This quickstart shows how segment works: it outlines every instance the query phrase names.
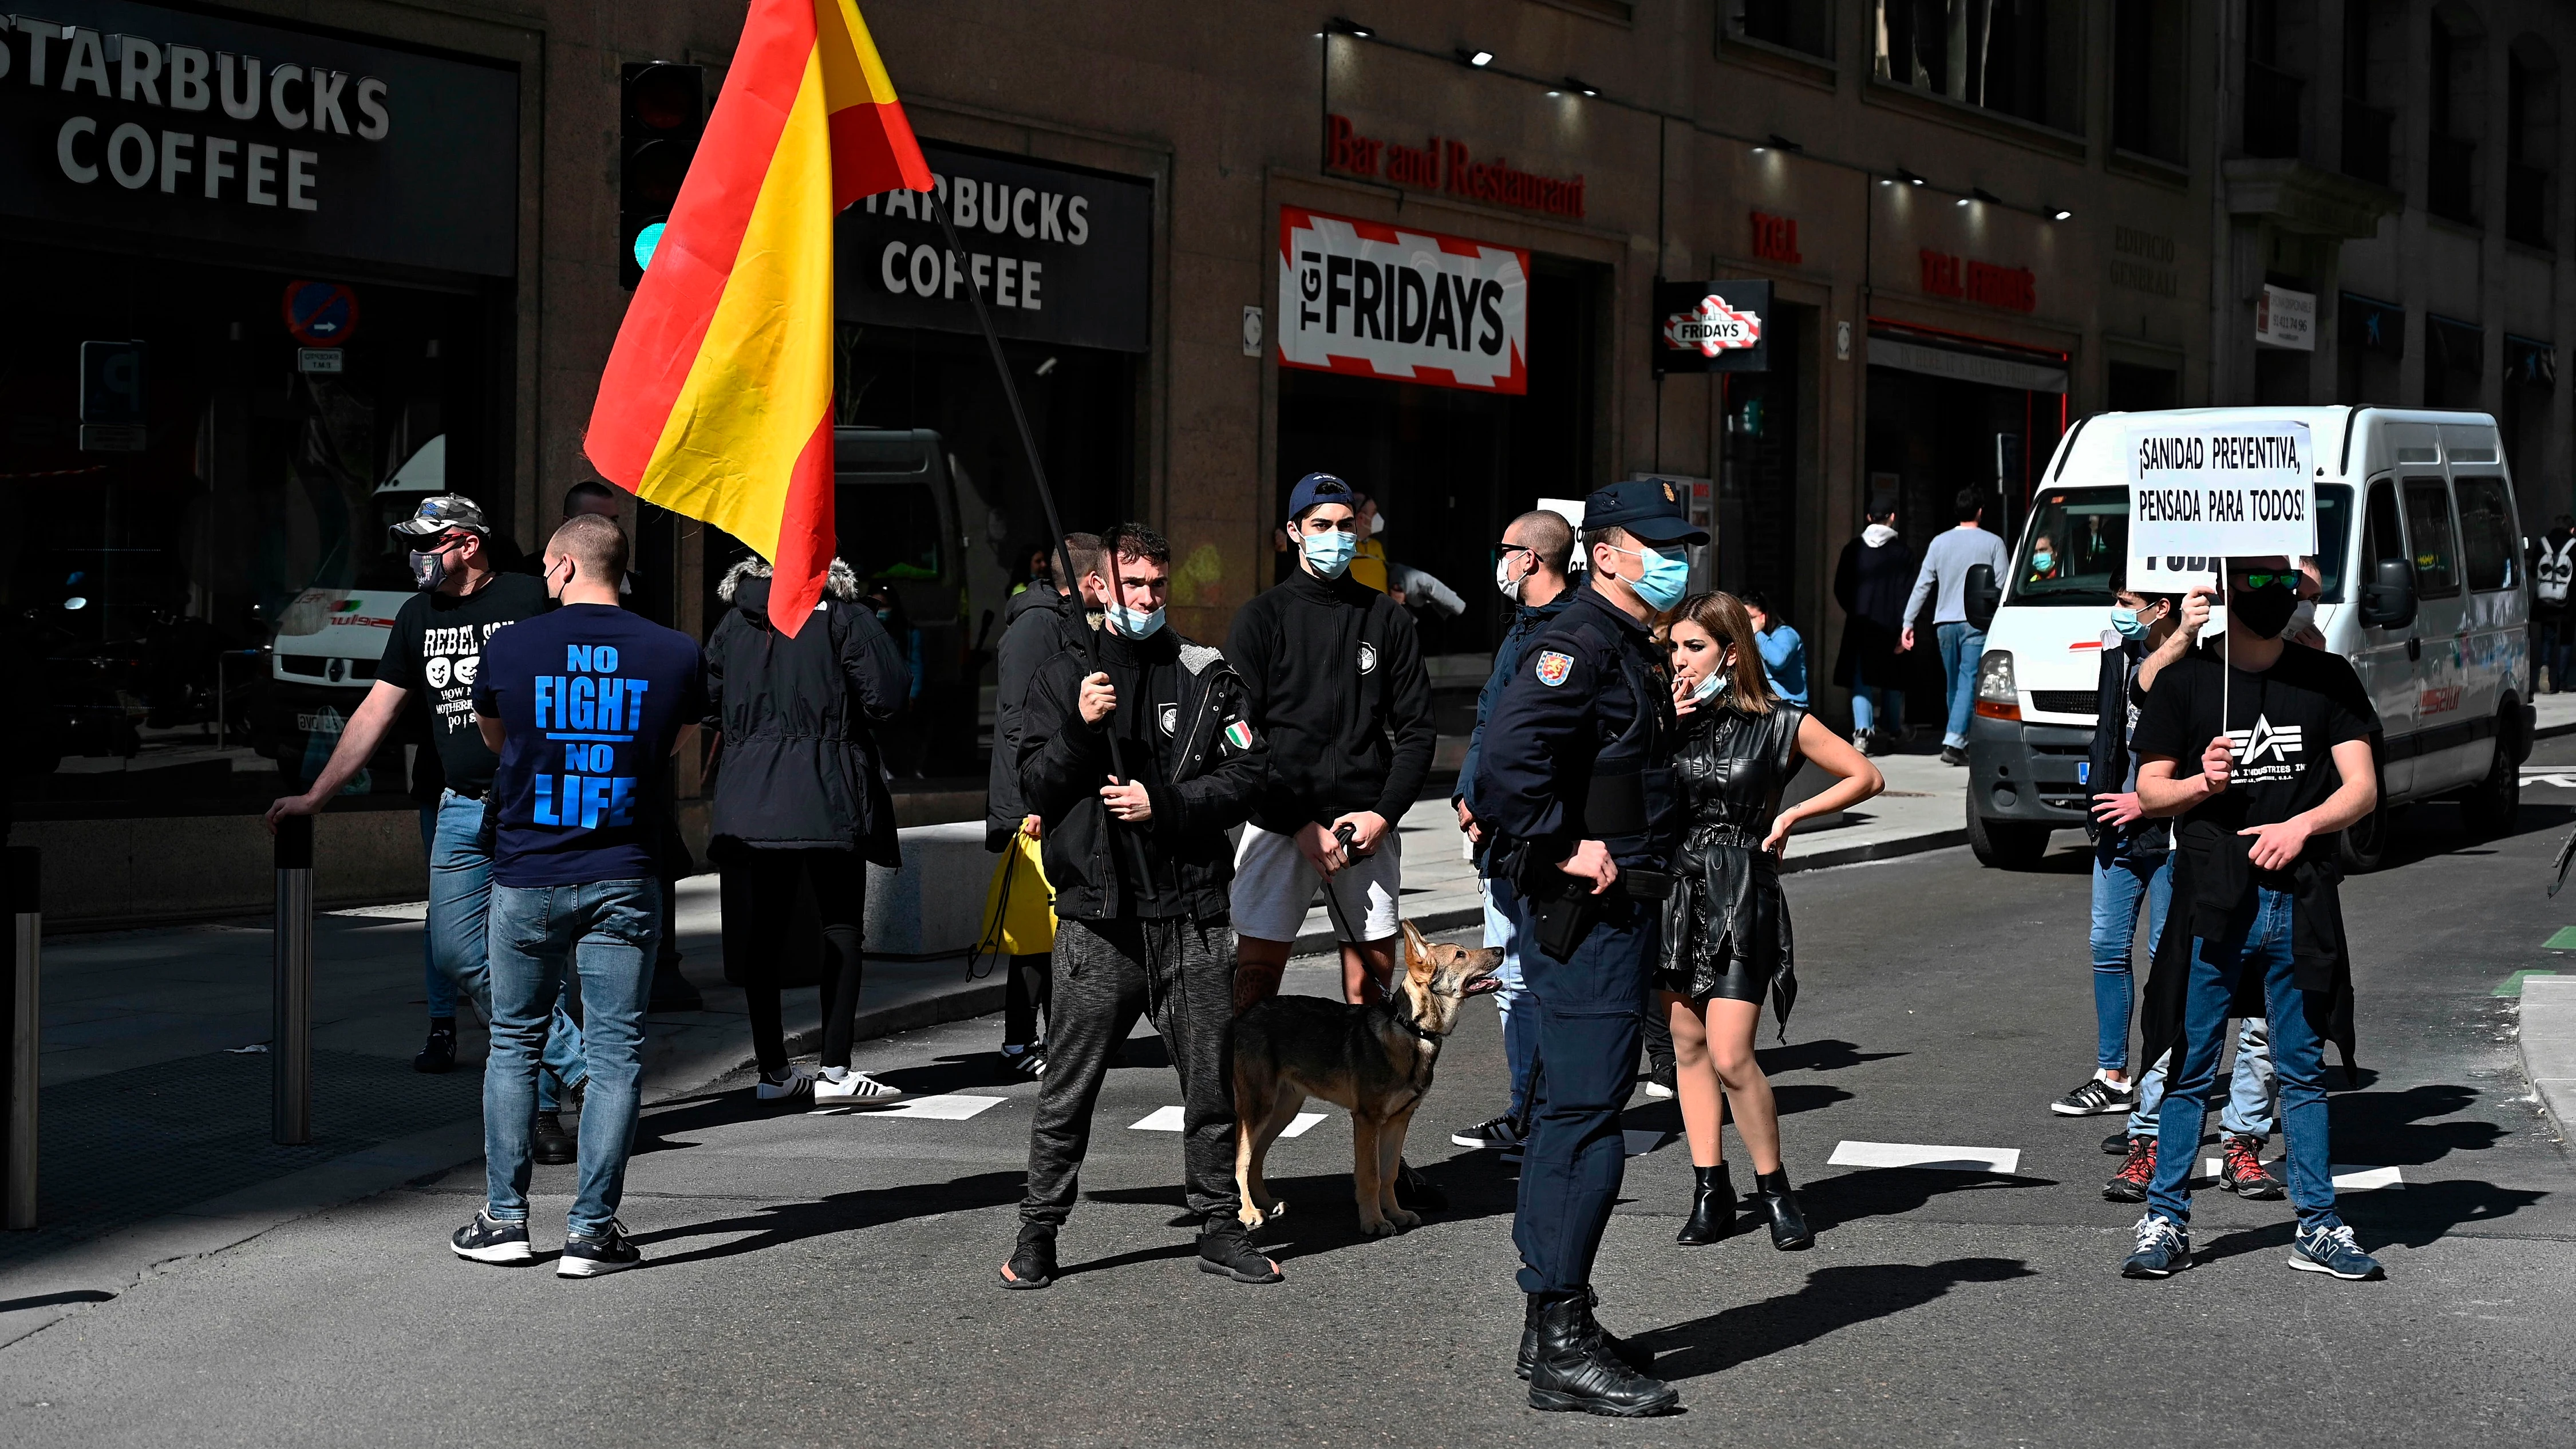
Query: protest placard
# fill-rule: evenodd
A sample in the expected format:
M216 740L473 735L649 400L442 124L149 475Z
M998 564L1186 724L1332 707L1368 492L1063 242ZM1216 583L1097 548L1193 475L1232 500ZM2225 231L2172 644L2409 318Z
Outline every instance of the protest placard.
M2308 426L2282 420L2239 424L2133 425L2129 438L2131 501L2129 547L2134 577L2170 579L2184 572L2192 559L2208 570L2216 558L2282 555L2293 559L2316 553L2314 466Z

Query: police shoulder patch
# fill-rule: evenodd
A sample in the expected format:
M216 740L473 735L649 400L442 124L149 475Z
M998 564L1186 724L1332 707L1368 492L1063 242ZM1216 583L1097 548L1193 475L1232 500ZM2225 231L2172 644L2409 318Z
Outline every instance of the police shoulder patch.
M1554 687L1561 685L1569 675L1573 661L1572 655L1548 649L1539 653L1535 667L1536 678L1544 685Z

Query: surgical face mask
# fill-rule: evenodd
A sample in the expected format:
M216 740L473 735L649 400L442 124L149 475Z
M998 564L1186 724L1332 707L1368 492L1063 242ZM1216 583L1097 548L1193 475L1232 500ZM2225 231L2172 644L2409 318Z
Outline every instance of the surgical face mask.
M1692 696L1695 702L1705 703L1718 695L1727 687L1729 676L1726 670L1720 669L1703 678L1693 687Z
M2113 627L2124 639L2136 640L2145 639L2152 625L2141 620L2138 610L2125 607L2114 607L2111 611L2111 620Z
M2294 588L2277 585L2258 589L2232 588L2227 601L2231 616L2259 638L2272 639L2281 636L2299 603Z
M2051 569L2054 563L2054 555L2047 551L2038 551L2031 556L2031 566L2035 572L2044 573Z
M448 575L443 550L421 551L414 550L408 553L408 563L418 591L434 591L442 585Z
M1507 552L1495 565L1495 582L1499 592L1514 603L1520 602L1526 582L1526 575L1514 576L1511 571L1515 555Z
M1686 553L1680 546L1653 547L1643 550L1612 548L1614 552L1626 553L1639 558L1643 566L1642 577L1628 581L1643 602L1656 611L1669 610L1685 596L1688 583L1689 565Z
M1373 537L1384 532L1387 526L1387 521L1384 514L1380 511L1372 515L1369 533Z
M1140 641L1153 635L1164 626L1166 612L1160 608L1149 611L1136 611L1119 604L1110 604L1104 612L1109 628L1123 638Z
M1300 535L1300 546L1303 557L1316 573L1328 579L1341 577L1356 553L1358 542L1355 532L1332 529L1321 533L1308 533Z

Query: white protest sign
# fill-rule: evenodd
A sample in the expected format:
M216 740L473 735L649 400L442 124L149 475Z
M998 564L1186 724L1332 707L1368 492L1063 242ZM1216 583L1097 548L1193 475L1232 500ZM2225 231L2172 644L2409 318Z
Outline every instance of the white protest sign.
M2301 423L2267 421L2233 425L2135 425L2129 435L2131 502L2129 545L2134 578L2176 577L2193 561L2205 570L2216 557L2309 556L2316 552L2315 491L2310 430Z

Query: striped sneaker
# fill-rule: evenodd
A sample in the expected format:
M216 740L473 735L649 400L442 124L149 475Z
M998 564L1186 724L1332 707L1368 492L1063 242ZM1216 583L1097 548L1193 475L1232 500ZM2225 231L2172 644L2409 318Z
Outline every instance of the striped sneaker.
M812 1085L813 1098L818 1106L850 1106L872 1108L892 1105L907 1098L910 1094L901 1089L882 1082L867 1073L842 1069L843 1074L836 1079L828 1068Z
M2051 1104L2051 1112L2063 1116L2086 1116L2131 1111L2136 1107L2137 1095L2135 1087L2125 1083L2112 1083L2098 1073Z

